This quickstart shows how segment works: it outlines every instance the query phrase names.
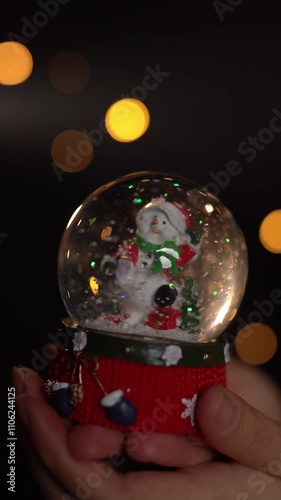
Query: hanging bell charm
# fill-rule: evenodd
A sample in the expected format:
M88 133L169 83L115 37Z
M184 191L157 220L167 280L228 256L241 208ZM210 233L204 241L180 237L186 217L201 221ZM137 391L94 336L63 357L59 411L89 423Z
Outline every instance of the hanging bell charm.
M83 387L81 383L77 384L70 384L71 403L75 406L82 401L84 396L84 392Z

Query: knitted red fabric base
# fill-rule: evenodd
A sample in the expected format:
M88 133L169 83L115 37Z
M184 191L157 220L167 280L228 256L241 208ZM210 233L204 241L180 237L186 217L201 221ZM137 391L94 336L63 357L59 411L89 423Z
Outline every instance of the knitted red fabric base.
M75 421L100 425L106 427L125 431L138 430L145 432L156 432L178 434L197 433L196 422L194 415L197 398L207 387L215 385L226 386L226 374L225 365L214 367L167 367L147 365L135 362L110 358L98 357L99 366L96 372L107 394L119 388L124 391L124 396L132 402L137 409L137 419L133 426L121 426L109 420L100 404L100 400L104 395L91 373L83 367L81 371L84 394L84 398L74 409L69 418ZM78 383L78 376L77 371L75 378L71 380L71 373L65 373L66 362L69 356L68 351L61 352L50 367L48 375L51 379L63 382Z

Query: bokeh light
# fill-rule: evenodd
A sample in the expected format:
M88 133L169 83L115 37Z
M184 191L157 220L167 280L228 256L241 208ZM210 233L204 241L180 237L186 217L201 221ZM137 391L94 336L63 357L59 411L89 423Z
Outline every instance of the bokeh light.
M93 295L97 295L97 294L99 290L99 285L97 279L93 276L89 278L89 283L91 290L93 294Z
M266 363L275 355L278 345L278 340L274 331L267 325L260 323L250 323L239 330L235 340L235 348L240 359L248 364L259 365Z
M33 60L32 56L30 52L23 44L16 42L4 42L0 44L0 84L5 85L16 85L20 84L24 82L28 79L32 72L33 68Z
M49 79L53 86L60 92L68 94L74 94L82 91L87 85L90 79L91 72L90 65L86 57L82 54L80 52L68 50L69 51L62 51L52 58L49 64L48 73Z
M68 130L62 132L54 138L51 148L51 156L57 167L66 172L71 173L79 172L87 168L93 159L94 151L93 145L87 135L80 131L76 130Z
M120 142L131 142L141 137L147 130L149 126L150 120L149 112L145 105L139 100L131 98L125 98L113 103L106 113L105 122L107 130L111 137Z
M112 228L111 226L107 226L102 230L101 235L101 239L104 240L111 236L112 232Z
M259 237L262 244L267 250L273 253L281 253L281 209L273 211L266 216L262 222L260 226L259 233Z

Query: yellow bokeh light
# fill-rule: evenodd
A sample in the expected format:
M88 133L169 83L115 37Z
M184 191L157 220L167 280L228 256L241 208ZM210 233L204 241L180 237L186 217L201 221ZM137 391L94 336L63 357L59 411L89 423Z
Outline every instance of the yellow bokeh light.
M33 68L33 59L30 52L23 44L16 42L4 42L0 44L0 84L5 85L16 85L22 83L28 79L32 72Z
M267 250L273 253L281 253L281 209L273 211L266 216L260 226L259 233L259 237L262 244Z
M89 278L89 283L91 290L93 294L93 295L97 295L99 290L99 285L97 279L93 276Z
M145 105L139 100L131 98L125 98L114 103L107 111L105 119L105 123L107 130L111 137L120 142L131 142L141 137L147 130L149 126L150 120L149 112Z
M269 361L276 353L278 345L278 340L274 331L267 325L260 323L250 323L239 330L235 340L235 348L237 353L241 360L249 364L256 365L260 365Z

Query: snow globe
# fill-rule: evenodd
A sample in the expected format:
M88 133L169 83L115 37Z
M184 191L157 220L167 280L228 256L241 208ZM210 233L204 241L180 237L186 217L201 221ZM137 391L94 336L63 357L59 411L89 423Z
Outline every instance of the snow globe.
M90 194L72 216L61 239L58 258L58 276L60 293L68 315L64 322L64 343L58 348L56 357L50 364L45 384L48 400L62 416L77 422L90 423L127 431L136 430L181 434L196 432L195 408L199 394L211 385L226 385L226 363L230 360L229 346L222 335L235 316L245 291L248 271L247 248L243 234L232 214L218 198L191 180L168 173L145 171L123 176L101 187Z

